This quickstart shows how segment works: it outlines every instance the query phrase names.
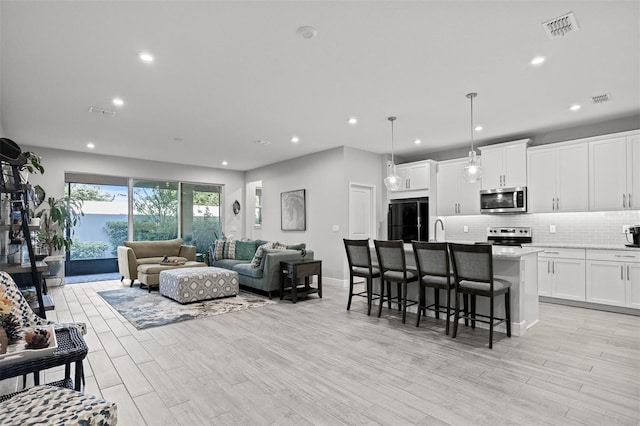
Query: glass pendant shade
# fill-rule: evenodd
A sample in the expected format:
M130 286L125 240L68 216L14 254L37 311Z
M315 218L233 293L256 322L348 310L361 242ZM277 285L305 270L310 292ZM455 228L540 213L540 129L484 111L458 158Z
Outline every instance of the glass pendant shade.
M389 191L395 191L399 189L402 183L402 178L398 176L396 170L396 166L394 162L394 134L393 123L396 119L396 117L388 117L388 121L390 121L391 125L391 162L388 167L387 176L384 180L384 184Z
M469 153L469 157L468 162L463 171L463 178L469 183L474 183L480 181L482 174L482 170L481 165L479 161L476 156L476 153L474 149L474 139L473 134L474 130L473 109L473 100L477 95L477 93L469 93L465 96L470 100L471 120L470 119L471 128L470 126L471 134L471 150Z
M480 181L482 174L482 169L479 161L476 156L476 151L469 151L469 159L467 164L464 168L463 177L466 181L470 183L474 183Z
M396 165L391 162L389 169L387 177L383 180L386 187L389 191L395 191L399 189L402 183L402 178L399 177L396 172Z

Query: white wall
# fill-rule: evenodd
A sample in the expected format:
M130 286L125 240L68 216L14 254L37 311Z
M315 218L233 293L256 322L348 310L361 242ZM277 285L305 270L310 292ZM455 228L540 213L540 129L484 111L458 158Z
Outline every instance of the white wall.
M101 155L88 153L82 153L37 147L21 146L22 151L31 151L41 156L45 171L45 175L34 175L29 178L30 183L42 185L48 196L60 197L64 195L65 172L84 173L102 175L160 180L180 181L197 183L218 184L223 185L223 231L227 234L233 234L237 239L244 235L244 215L247 209L242 209L238 216L234 215L232 205L235 200L244 201L244 172L167 163Z
M290 243L305 242L308 248L314 251L315 258L323 260L323 281L343 285L348 279L346 264L346 256L342 239L348 237L349 230L348 201L350 182L376 186L377 214L378 223L385 218L382 188L382 161L380 155L351 148L341 147L271 165L246 172L247 192L252 187L250 182L261 181L263 194L263 225L261 231L262 239ZM280 224L280 193L298 189L306 189L306 198L307 230L299 232L281 231ZM338 226L338 231L333 230L334 226Z

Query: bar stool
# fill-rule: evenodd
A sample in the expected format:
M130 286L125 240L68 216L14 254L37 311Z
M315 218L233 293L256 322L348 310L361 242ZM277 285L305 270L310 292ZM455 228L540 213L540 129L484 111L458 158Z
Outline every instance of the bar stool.
M419 279L420 288L419 293L419 306L416 327L420 325L420 313L426 314L426 310L434 311L436 319L440 319L440 313L445 314L446 326L446 335L449 335L450 321L450 317L455 314L451 308L451 291L456 287L451 276L448 243L426 242L413 241L412 243ZM434 291L434 303L426 306L426 289L431 287ZM444 305L440 305L440 290L446 290L446 301ZM465 303L465 313L467 312Z
M371 260L371 256L368 239L362 240L355 240L343 239L348 261L350 274L350 284L347 310L350 310L352 300L352 296L366 297L368 306L367 315L370 315L373 300L378 300L381 295L373 293L373 279L381 276L379 269L372 266ZM354 277L358 277L365 278L366 282L365 290L358 293L354 293Z
M407 283L418 281L418 272L414 269L407 269L405 257L404 244L402 240L392 240L388 241L374 240L374 242L381 272L383 282L387 282L387 301L396 300L399 306L402 306L402 323L406 322L406 307L419 303L416 301L411 301L407 304ZM382 306L385 299L384 292L384 286L381 285L379 310L378 317L381 317ZM392 297L390 290L390 282L397 282L398 292L397 297Z
M475 322L477 321L489 324L489 348L492 349L494 326L506 321L507 336L511 338L510 292L511 282L493 277L493 265L492 246L488 244L457 244L451 243L449 246L453 262L456 296L453 334L452 338L456 337L460 315L459 302L459 295L469 295L471 303L471 312L466 312L464 317L471 321L472 328L475 328ZM476 296L488 297L490 301L490 314L486 315L476 313ZM494 316L495 296L505 295L505 317L501 318ZM481 316L483 319L476 318Z

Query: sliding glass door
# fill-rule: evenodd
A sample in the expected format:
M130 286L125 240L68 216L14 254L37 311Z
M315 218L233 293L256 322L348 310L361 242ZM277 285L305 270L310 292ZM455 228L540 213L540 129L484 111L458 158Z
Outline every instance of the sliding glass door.
M79 198L83 200L83 208L84 215L73 231L73 243L70 251L67 255L66 275L80 275L113 272L117 270L117 246L127 239L128 215L128 188L125 180L117 178L94 177L87 179L79 178L85 182L67 182L67 192L73 198Z
M67 257L66 275L78 275L117 272L117 247L127 240L167 240L182 236L186 244L195 245L199 253L206 253L213 239L222 235L221 225L221 198L222 186L214 185L158 181L66 173L67 184L66 193L83 200L84 215L73 231L73 243Z

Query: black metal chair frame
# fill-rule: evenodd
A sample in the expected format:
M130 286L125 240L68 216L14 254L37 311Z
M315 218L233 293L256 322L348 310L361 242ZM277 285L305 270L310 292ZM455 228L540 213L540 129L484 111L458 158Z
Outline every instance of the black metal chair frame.
M456 290L450 266L450 260L448 243L444 242L428 242L412 241L412 245L419 277L420 290L419 291L419 303L416 327L420 325L420 313L426 316L426 310L434 311L436 319L440 319L440 313L444 314L446 323L445 329L446 335L449 335L450 325L450 318L455 315L455 311L451 306L451 293ZM440 252L444 255L442 268L438 271L432 270L427 270L419 254L420 251ZM432 288L434 291L434 303L426 306L426 288ZM440 305L440 290L446 290L446 301L445 305ZM430 276L443 278L447 280L445 286L440 282L428 279ZM467 303L467 298L465 298L464 310L465 314L468 312Z
M404 244L403 240L392 240L386 241L378 240L374 240L375 247L381 274L381 280L387 283L387 295L386 299L391 310L391 302L395 300L398 304L398 310L402 310L402 322L406 323L406 307L418 304L418 301L410 300L407 299L407 283L418 281L418 275L416 270L414 276L408 276L407 272ZM387 263L381 254L381 249L389 248L398 250L401 257L401 264L397 269ZM384 285L381 282L380 299L378 317L381 317L382 307L385 298ZM402 272L402 279L397 279L393 277L386 276L386 272ZM390 282L396 282L397 286L397 296L392 298Z
M372 301L380 299L380 294L373 294L373 279L381 276L380 271L372 266L370 248L368 239L362 240L355 240L343 239L348 260L350 275L350 284L347 310L350 310L352 300L352 296L366 297L367 301L367 315L371 314ZM366 278L365 291L354 293L354 277ZM350 247L366 251L366 264L358 261L361 259L354 259ZM366 268L368 272L357 271L353 268Z
M493 272L492 245L486 244L457 244L451 243L449 246L452 259L455 282L455 292L456 296L453 334L452 338L456 337L459 319L462 318L471 322L472 329L474 329L476 321L489 324L489 348L492 349L493 339L493 331L495 326L505 322L506 327L507 337L511 337L510 292L510 283L506 281L494 277ZM479 279L473 276L466 276L460 273L458 262L461 261L457 257L459 252L474 253L478 253L487 255L489 261L488 268L488 279ZM489 315L479 314L476 313L476 296L490 297L490 311ZM494 305L495 297L503 294L505 297L505 318L499 318L494 315ZM459 300L459 295L470 296L470 312L465 312L464 316L460 317ZM488 290L470 289L460 285L461 281L470 281L489 284ZM494 287L494 282L500 282L505 286L497 292Z

